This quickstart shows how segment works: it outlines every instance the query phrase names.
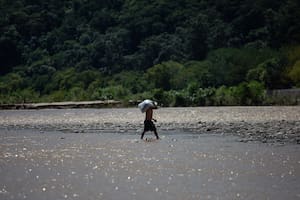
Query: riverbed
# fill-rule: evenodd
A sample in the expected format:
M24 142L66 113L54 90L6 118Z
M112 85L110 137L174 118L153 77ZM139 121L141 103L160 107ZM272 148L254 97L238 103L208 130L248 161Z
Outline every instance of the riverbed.
M146 140L139 139L143 126L144 115L137 109L79 109L0 111L0 199L146 199L280 199L300 199L300 146L298 142L300 107L209 107L207 108L163 108L155 111L156 125L161 139L157 141L151 131L145 135Z

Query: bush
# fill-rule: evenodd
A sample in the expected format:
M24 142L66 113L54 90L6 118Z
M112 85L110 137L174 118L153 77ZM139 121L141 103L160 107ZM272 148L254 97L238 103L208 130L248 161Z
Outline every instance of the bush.
M0 89L1 93L8 93L16 91L16 90L24 88L24 83L25 81L22 76L17 73L10 73L0 79Z
M58 90L53 92L49 95L46 95L43 97L47 100L45 101L54 102L67 101L69 100L68 97L67 91L63 90Z
M219 87L216 91L214 96L215 104L218 105L224 105L224 101L226 93L227 87L223 85L224 86Z
M190 91L189 91L190 95L190 100L192 105L197 106L205 106L212 105L214 104L214 100L213 97L215 93L215 89L213 88L197 88L197 89L196 92L197 93L190 93ZM196 88L188 88L188 90L189 90L193 89L192 90L196 89ZM194 85L193 87L195 87Z
M85 92L84 88L78 87L75 87L71 88L68 92L68 99L72 101L83 101L88 100L88 97L86 91Z
M248 83L249 95L250 93L249 98L250 104L248 105L263 105L265 102L266 96L265 92L266 93L263 83L262 83L255 81L250 81L252 82Z
M153 95L153 99L158 102L162 106L170 106L172 102L172 95L171 97L170 92L165 92L164 90L160 89L155 89L152 91Z
M21 103L31 103L38 102L40 97L39 93L38 93L31 89L25 89L23 90L17 90L10 93L6 95L1 94L0 97L0 104L4 104Z
M190 61L184 64L185 68L183 69L181 73L176 73L178 74L177 76L185 79L185 87L189 85L187 84L194 83L198 84L199 87L205 88L213 85L215 81L215 78L211 72L212 67L212 63L211 62L206 60L207 61Z
M241 83L237 86L228 87L224 86L219 87L215 92L214 96L214 101L215 105L221 106L236 105L261 105L265 103L265 97L266 99L265 90L263 84L256 81L252 81L248 83L246 82Z
M247 72L246 79L248 81L258 81L262 83L264 83L266 79L267 74L265 73L267 73L265 68L262 67L264 66L259 65L259 66L253 69L251 69Z
M291 66L297 62L299 59L300 61L300 45L295 45L297 46L289 46L281 49L282 53L287 57L289 63L287 63Z
M181 82L176 79L175 80L175 75L183 69L183 65L179 63L173 61L169 61L154 66L151 68L147 70L146 76L149 83L153 83L153 88L160 88L164 90L168 90L181 88Z
M124 71L122 72L117 74L112 77L112 79L109 84L112 85L121 85L129 90L130 90L130 92L134 94L138 93L143 92L146 90L152 89L151 88L151 84L147 83L146 78L145 80L145 75L139 72L131 71Z
M214 77L214 81L213 86L219 86L223 85L230 86L236 85L244 81L247 75L248 71L254 68L261 63L265 62L267 60L272 58L276 58L280 57L279 53L275 51L271 50L267 48L266 49L244 48L239 49L235 48L221 48L210 52L207 58L212 64L212 68L209 71L212 77Z
M182 106L189 106L191 105L188 97L184 92L184 91L179 92L177 91L176 91L172 94L174 94L172 104L171 102L171 106L179 107Z
M300 87L300 60L299 60L297 61L296 61L294 65L292 67L288 74L288 75L297 87Z
M112 100L112 99L116 100L120 100L126 98L130 93L130 91L122 86L120 85L116 85L118 86L112 86L104 88L101 91L101 100Z
M263 69L262 71L261 78L264 80L259 80L263 82L266 88L271 89L276 89L281 88L288 87L289 82L286 80L284 68L285 64L285 61L281 58L271 58L262 63L257 66L258 69ZM265 73L264 71L265 69Z

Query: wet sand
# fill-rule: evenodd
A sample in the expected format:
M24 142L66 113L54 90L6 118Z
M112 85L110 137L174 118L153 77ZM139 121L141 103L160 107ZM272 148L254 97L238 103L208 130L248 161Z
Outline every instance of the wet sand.
M290 106L274 107L270 106L268 107L206 107L184 108L162 108L155 111L154 116L158 121L156 125L160 131L171 132L175 130L194 132L200 134L218 134L239 136L243 142L258 141L265 143L289 143L300 144L300 106ZM43 131L53 130L62 132L81 133L117 132L135 134L140 134L142 130L143 126L144 115L136 108L126 108L124 109L67 109L23 110L5 110L0 111L0 126L4 129L31 129Z
M296 143L299 132L299 107L256 107L252 109L248 107L219 107L217 108L178 108L160 109L156 111L157 124L161 140L156 141L151 133L146 134L148 141L142 141L138 139L143 126L143 115L137 109L107 109L15 111L0 111L0 199L145 199L282 199L300 199L300 146ZM244 129L252 124L252 129ZM253 129L261 131L256 133Z

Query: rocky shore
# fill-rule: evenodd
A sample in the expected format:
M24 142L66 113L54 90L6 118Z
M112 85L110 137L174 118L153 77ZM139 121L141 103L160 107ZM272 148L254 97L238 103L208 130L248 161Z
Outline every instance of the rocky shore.
M156 125L159 131L164 134L169 134L176 130L188 131L197 134L218 134L240 136L240 142L259 141L265 143L291 143L300 144L300 106L294 106L292 107L206 107L184 108L160 108L155 113L155 117L158 121ZM144 115L136 108L120 108L116 109L86 109L38 110L28 111L24 110L20 111L0 111L0 125L2 128L27 129L37 129L41 131L52 130L73 133L90 133L113 132L138 134L142 131Z

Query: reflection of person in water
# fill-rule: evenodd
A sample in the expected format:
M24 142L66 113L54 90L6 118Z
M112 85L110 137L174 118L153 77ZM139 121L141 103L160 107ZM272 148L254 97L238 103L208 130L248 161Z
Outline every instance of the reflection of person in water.
M154 131L154 133L157 139L159 139L159 137L157 133L156 128L153 122L153 121L157 122L155 121L157 120L153 119L153 109L152 107L150 108L146 111L146 115L144 123L144 130L141 136L141 139L143 139L145 132L150 131ZM156 108L155 106L154 108Z

